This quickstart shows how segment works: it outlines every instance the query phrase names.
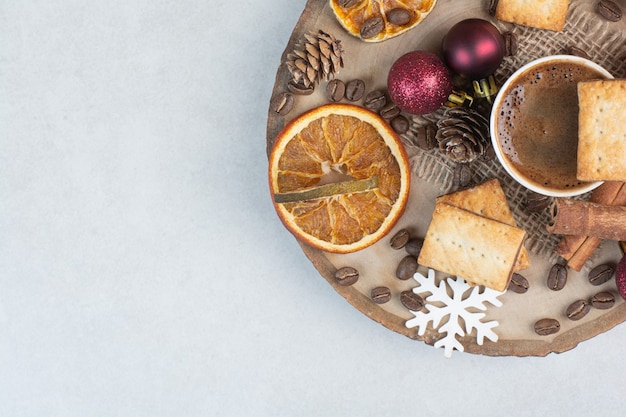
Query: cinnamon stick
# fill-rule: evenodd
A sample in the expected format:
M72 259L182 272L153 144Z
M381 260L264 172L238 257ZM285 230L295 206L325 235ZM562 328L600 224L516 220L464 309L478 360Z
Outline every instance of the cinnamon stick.
M548 232L556 234L596 237L601 239L614 240L626 240L626 207L618 206L605 205L584 201L562 198L557 198L554 202L551 213L552 218L547 226Z
M568 266L577 271L580 271L584 265L591 256L602 241L602 240L596 237L586 237L582 242L578 249L572 253L568 260ZM612 205L621 206L626 206L626 183L622 183L622 187L621 187L611 203Z
M620 206L626 206L626 183L623 183L623 185L616 196L611 205Z
M584 265L598 247L602 241L602 239L595 237L586 237L583 242L580 246L570 258L567 263L568 266L576 271L580 271Z
M592 192L589 201L594 203L612 205L626 205L626 183L617 181L607 181L602 184ZM586 236L565 235L561 240L556 247L555 252L565 259L569 260L576 255L587 238ZM620 204L616 199L620 198L625 201ZM589 250L590 246L588 243L585 250ZM592 254L588 253L587 259ZM578 257L584 256L579 254Z

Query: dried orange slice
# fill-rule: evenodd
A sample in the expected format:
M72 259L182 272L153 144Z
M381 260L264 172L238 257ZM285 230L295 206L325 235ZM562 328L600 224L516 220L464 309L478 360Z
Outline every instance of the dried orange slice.
M399 137L380 116L359 106L347 104L329 104L315 108L294 119L278 134L269 157L269 183L274 205L281 220L296 237L312 246L328 252L347 253L359 250L373 244L390 231L402 213L408 199L410 178L408 158Z
M379 42L401 34L418 25L432 10L436 4L436 0L330 0L330 5L339 22L350 34L368 42Z

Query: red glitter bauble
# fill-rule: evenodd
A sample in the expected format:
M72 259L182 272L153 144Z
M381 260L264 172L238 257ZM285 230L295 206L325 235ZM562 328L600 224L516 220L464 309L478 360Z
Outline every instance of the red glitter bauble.
M622 298L626 299L626 255L624 255L616 267L615 278L617 288Z
M503 59L505 51L505 45L503 37L497 28L486 20L473 18L460 21L451 28L444 38L442 48L444 59L450 69L462 76L474 80L485 78L493 74L500 65Z
M449 71L441 59L433 53L425 51L413 51L402 56L394 63L389 71L387 85L390 98L400 109L410 114L419 115L431 113L437 110L445 103L453 88Z

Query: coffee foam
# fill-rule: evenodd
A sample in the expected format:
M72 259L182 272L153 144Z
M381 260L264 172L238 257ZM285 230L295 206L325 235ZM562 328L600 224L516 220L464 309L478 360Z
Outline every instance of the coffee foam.
M602 73L576 62L548 62L530 68L519 76L516 82L510 84L502 94L503 98L496 119L496 128L498 133L502 152L509 161L512 169L540 187L565 190L575 189L589 184L576 180L576 160L578 137L578 108L577 85L579 81L606 77Z

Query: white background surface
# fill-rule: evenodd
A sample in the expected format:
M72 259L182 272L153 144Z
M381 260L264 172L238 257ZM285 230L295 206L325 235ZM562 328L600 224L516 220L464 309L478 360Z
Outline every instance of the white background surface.
M406 339L369 320L349 305L321 278L275 215L267 190L265 143L267 107L282 52L306 0L241 1L93 0L0 1L0 416L539 416L623 415L623 398L626 385L626 328L623 324L563 354L539 358L493 358L457 353L445 360L443 351Z

